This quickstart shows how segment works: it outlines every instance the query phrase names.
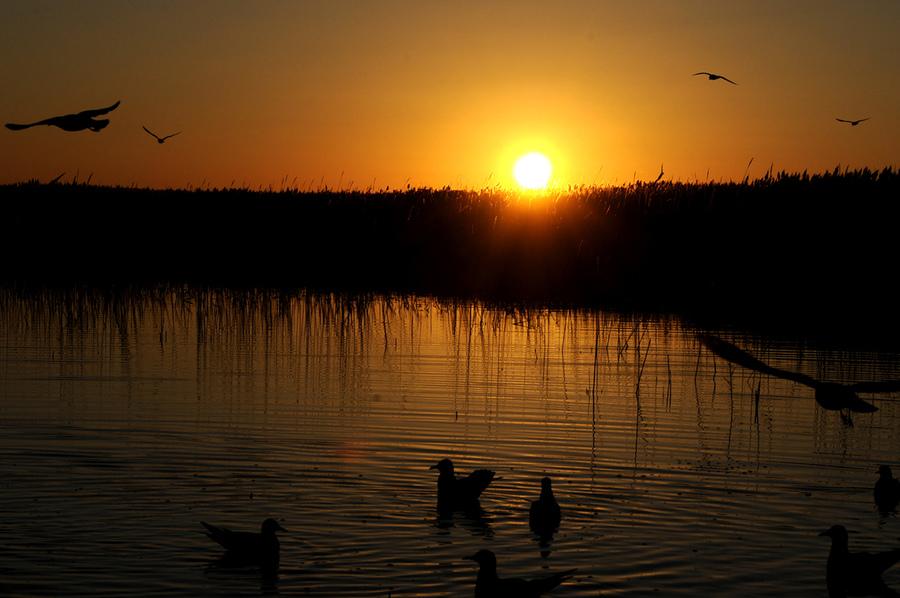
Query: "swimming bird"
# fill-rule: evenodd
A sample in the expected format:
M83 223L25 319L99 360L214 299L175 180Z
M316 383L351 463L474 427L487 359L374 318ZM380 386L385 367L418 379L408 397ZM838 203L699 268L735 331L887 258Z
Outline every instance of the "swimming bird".
M818 535L830 537L832 542L826 565L826 584L830 598L842 598L846 596L900 596L899 594L887 586L882 579L882 574L900 560L900 549L880 553L850 552L848 548L848 533L843 525L835 525Z
M477 562L480 567L476 578L475 593L475 598L536 598L552 590L571 577L578 569L572 569L541 577L528 580L520 578L500 578L497 573L497 563L495 555L491 550L483 549L470 556L463 558Z
M900 380L871 381L846 384L819 381L807 375L777 368L768 365L730 343L724 340L709 334L701 334L697 337L705 347L718 356L737 365L776 377L793 381L813 388L815 392L815 399L819 405L828 410L867 413L877 411L877 407L860 398L856 393L861 392L875 393L880 392L894 392L900 390Z
M721 79L730 83L734 85L738 85L737 83L728 78L724 76L708 72L703 71L699 72L693 74L692 76L702 75L706 75L710 81Z
M144 126L142 126L143 130L156 139L159 144L163 144L166 140L177 135L181 133L181 131L161 137L158 136Z
M900 502L900 480L893 477L891 468L887 465L880 465L878 469L879 477L875 484L873 493L875 502L878 508L882 512L889 512L894 510Z
M483 469L473 471L466 478L456 478L453 463L449 458L445 458L429 468L439 470L439 476L437 486L438 502L439 506L463 506L477 501L482 493L492 481L495 475L494 471Z
M77 113L53 117L32 123L28 124L22 124L8 123L5 125L8 129L16 131L40 125L55 126L66 131L73 132L80 131L88 129L94 132L99 132L111 122L107 119L95 119L94 117L106 114L116 109L119 105L120 101L108 107L90 110L85 110Z
M533 532L541 536L551 536L558 529L561 519L561 510L555 498L552 488L552 482L550 477L544 477L541 481L541 491L539 499L532 502L530 507L529 518L529 525Z
M870 119L872 117L866 117L866 118L855 120L850 120L838 118L834 119L837 121L850 124L853 127L857 126L861 123Z
M277 568L280 556L280 545L275 531L287 531L275 519L269 518L263 521L260 533L233 531L227 528L216 526L200 521L207 531L206 535L224 548L228 554L236 559L273 568Z

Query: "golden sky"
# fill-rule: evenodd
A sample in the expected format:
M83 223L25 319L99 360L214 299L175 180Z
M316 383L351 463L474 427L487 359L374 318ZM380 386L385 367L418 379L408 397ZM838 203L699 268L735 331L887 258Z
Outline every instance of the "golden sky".
M98 183L147 186L228 185L317 187L449 186L471 188L511 184L513 159L528 151L540 151L552 158L554 185L624 183L634 178L655 179L663 162L667 179L741 179L752 157L751 176L775 169L818 171L836 166L900 166L900 2L893 0L676 1L529 1L156 0L3 0L0 30L0 122L26 122L123 101L104 131L69 133L47 126L15 132L0 128L0 183L75 174ZM161 146L141 130L142 124L160 134L184 132ZM721 72L740 85L690 76L697 71ZM872 119L855 128L835 121L835 117Z

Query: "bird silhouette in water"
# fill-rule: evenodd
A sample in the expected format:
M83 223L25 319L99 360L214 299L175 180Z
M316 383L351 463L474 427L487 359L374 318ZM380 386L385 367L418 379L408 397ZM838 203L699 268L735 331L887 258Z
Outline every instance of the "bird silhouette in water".
M181 131L161 137L160 137L151 131L145 126L142 126L143 130L156 139L159 144L163 144L168 139L175 136L180 134Z
M528 579L518 578L500 578L497 573L497 563L495 555L491 550L483 549L465 559L475 561L480 567L477 575L474 596L478 598L536 598L551 591L573 575L578 569L572 569L537 578Z
M709 334L702 334L697 337L705 347L718 356L732 363L758 372L793 381L814 388L816 402L824 409L841 412L842 417L847 424L853 426L849 413L870 413L877 411L877 407L859 397L858 392L872 393L900 391L900 380L871 381L846 384L819 381L807 375L777 368L768 365L732 344L724 340Z
M276 531L287 531L275 519L269 518L263 521L260 533L250 532L233 531L227 528L215 526L202 521L201 523L207 531L206 535L224 548L228 559L237 564L248 564L259 565L266 569L274 570L278 568L280 557L280 544L276 535Z
M848 533L843 525L835 525L818 535L831 537L831 546L827 561L826 572L826 584L830 598L843 598L847 596L900 596L900 595L885 584L881 575L900 560L900 549L880 553L850 552L848 546Z
M118 101L109 107L82 111L77 113L53 117L32 123L28 124L23 124L7 123L5 126L9 129L15 131L21 130L36 126L42 125L55 126L66 131L73 132L85 130L90 130L97 133L109 125L109 119L95 119L94 117L106 114L114 110L120 105L120 101Z
M875 484L873 492L874 500L880 512L887 513L894 511L900 501L900 480L893 477L891 468L887 465L880 465L878 469L879 477Z
M721 79L725 81L734 85L738 85L738 84L725 76L709 72L701 71L703 72L698 72L693 74L692 76L704 75L708 77L708 80L713 81Z
M529 527L537 537L541 556L545 558L550 555L550 547L555 533L559 527L561 519L561 511L553 493L551 477L544 477L541 481L541 492L539 498L531 503L529 514Z
M861 123L867 121L872 117L867 117L862 119L854 120L850 120L839 118L834 119L839 122L846 123L850 124L850 126L855 127Z
M456 478L453 463L449 458L445 458L429 468L439 470L439 476L437 484L438 504L440 510L450 507L466 507L477 502L480 496L494 478L496 472L486 469L474 470L466 478Z
M531 508L528 512L528 524L534 533L541 535L553 534L559 527L559 522L562 517L562 513L559 508L559 504L553 494L553 483L547 476L541 480L541 497L531 503Z

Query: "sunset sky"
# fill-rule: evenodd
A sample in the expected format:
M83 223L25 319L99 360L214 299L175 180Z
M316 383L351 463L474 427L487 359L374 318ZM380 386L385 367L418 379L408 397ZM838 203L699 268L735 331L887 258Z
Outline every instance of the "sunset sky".
M247 185L317 187L449 186L471 188L512 184L511 171L516 156L538 150L552 159L554 185L624 183L634 178L655 179L663 162L667 179L740 179L752 157L751 177L770 168L818 171L839 165L880 167L900 164L900 2L895 0L675 1L431 1L3 0L0 24L0 122L24 123L122 101L104 131L69 133L47 126L15 132L0 127L0 183L52 178L64 172L101 183L162 187ZM740 85L690 76L697 71L722 72ZM140 129L143 125L160 134L184 132L161 146ZM836 117L872 119L855 128L835 121Z

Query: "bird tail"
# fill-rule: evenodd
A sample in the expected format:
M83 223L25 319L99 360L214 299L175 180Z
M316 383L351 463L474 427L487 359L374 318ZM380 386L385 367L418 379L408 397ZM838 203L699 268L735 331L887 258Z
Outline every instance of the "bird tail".
M223 530L213 525L207 523L203 521L199 521L207 531L206 534L210 539L223 546L225 546L223 543Z
M533 581L532 583L538 585L538 589L540 593L548 592L558 586L565 581L571 578L577 571L577 569L572 569L560 572L559 572L542 579Z

